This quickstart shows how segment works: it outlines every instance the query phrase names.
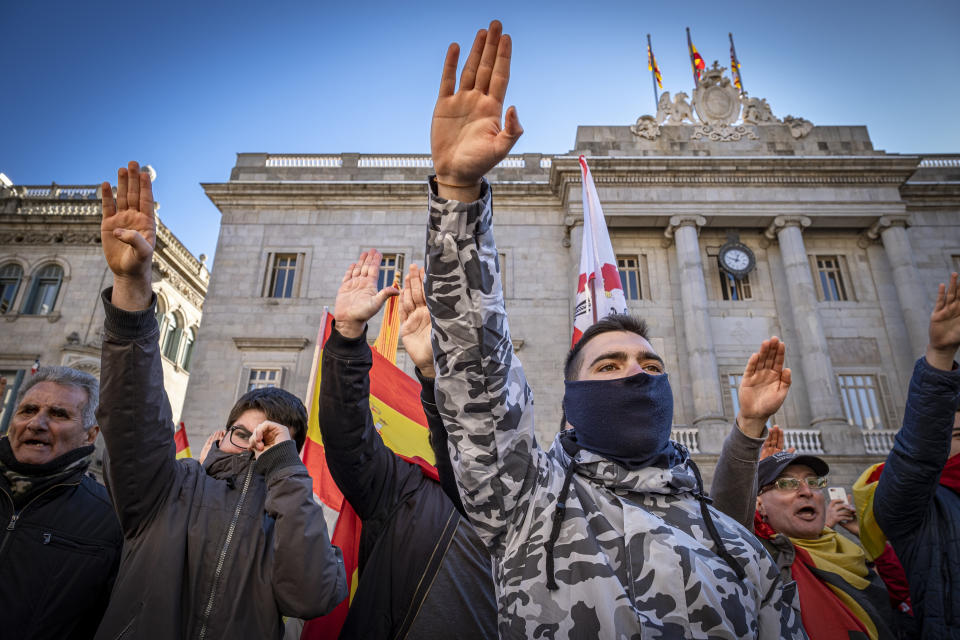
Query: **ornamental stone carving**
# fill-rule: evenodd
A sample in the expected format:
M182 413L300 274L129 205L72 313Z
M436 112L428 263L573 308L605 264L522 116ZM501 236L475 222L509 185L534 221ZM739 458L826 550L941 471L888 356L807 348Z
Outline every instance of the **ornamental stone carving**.
M762 98L753 98L744 96L743 101L743 122L750 124L779 124L779 120L773 115L770 107L766 100Z
M783 124L787 125L793 138L798 139L808 134L813 129L813 124L809 121L803 118L795 117L788 115L783 120Z
M670 97L670 92L668 91L662 94L659 100L656 122L661 125L680 125L685 121L694 122L692 108L688 101L687 93L679 92L674 96L672 103Z
M693 94L693 103L700 122L707 125L730 125L737 121L740 115L741 103L739 90L731 83L729 78L723 76L724 69L715 61L712 68L705 72Z
M648 115L644 115L639 117L634 125L631 125L630 130L636 135L651 140L655 140L660 134L660 126L656 119L652 116Z
M691 140L698 140L706 138L712 141L738 141L742 139L750 139L754 140L758 139L756 130L753 126L747 125L741 125L733 126L725 125L699 125L694 128L694 132L691 136Z

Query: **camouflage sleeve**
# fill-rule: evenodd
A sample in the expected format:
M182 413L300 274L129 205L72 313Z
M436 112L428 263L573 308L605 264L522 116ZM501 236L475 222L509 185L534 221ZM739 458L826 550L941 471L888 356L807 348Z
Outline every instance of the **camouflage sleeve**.
M484 181L479 199L469 204L437 198L431 178L426 259L426 297L433 324L432 341L437 374L435 386L437 405L448 432L453 466L465 508L477 532L493 553L502 553L510 529L516 530L527 512L538 467L545 455L536 444L533 426L533 398L520 363L514 354L504 307L497 252L492 231L492 202L490 184Z
M765 600L762 602L759 619L759 630L758 639L763 640L787 639L792 640L807 640L808 636L802 624L799 599L796 583L792 581L785 583L778 576L774 580Z

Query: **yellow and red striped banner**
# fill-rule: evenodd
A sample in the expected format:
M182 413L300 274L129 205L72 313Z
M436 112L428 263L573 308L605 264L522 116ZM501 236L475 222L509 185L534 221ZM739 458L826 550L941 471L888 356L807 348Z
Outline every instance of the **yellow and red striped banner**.
M179 459L192 457L185 428L184 422L181 421L175 431L174 437L176 449L175 459Z

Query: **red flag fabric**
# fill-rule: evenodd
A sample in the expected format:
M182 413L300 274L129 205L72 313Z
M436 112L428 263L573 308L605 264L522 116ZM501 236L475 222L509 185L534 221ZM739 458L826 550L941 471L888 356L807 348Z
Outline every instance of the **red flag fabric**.
M177 459L193 457L192 456L185 428L184 422L181 421L175 431L174 437L176 449L175 459Z
M653 72L658 86L661 90L663 88L662 81L662 77L654 55L652 51L652 47L648 44L648 70Z

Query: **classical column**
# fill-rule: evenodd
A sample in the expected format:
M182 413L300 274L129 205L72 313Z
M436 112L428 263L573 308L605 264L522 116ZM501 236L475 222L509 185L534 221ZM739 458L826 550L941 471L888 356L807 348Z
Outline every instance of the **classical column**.
M902 310L912 353L914 359L920 357L925 351L928 339L929 313L927 297L930 292L923 290L913 258L913 252L906 230L909 219L905 216L883 216L865 233L869 239L880 237L890 264L895 286Z
M669 225L664 235L673 237L680 274L680 285L685 336L688 355L688 372L691 382L695 415L693 423L701 430L701 450L707 452L718 451L728 427L723 415L722 394L707 305L707 296L698 238L698 228L706 224L706 219L698 215L678 215L670 218Z
M767 236L777 238L788 285L788 292L798 344L788 346L790 360L799 357L803 377L806 386L811 417L811 426L821 427L823 423L835 423L836 427L841 429L848 424L842 411L836 378L829 355L827 342L817 308L817 298L809 261L803 238L802 230L811 224L811 219L801 216L777 216L767 232ZM857 443L844 443L843 453L856 453ZM823 434L826 446L830 434L824 430ZM863 447L860 441L859 450Z

